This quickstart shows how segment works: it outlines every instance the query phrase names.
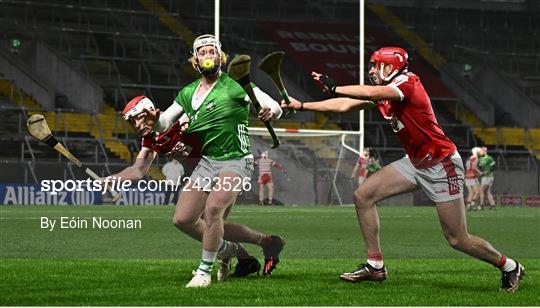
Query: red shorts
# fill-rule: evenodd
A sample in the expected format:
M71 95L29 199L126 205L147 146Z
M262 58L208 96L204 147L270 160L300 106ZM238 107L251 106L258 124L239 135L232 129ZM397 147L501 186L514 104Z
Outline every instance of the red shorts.
M267 173L263 173L265 174L261 174L259 177L258 183L260 184L264 184L273 183L272 179L272 175Z

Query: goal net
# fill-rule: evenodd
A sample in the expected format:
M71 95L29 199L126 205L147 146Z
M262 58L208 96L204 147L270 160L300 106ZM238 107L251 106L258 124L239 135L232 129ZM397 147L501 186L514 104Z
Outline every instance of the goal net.
M274 204L301 205L340 205L353 203L353 193L357 186L358 180L356 176L351 181L351 176L358 159L360 132L355 131L293 129L274 128L280 139L281 145L276 149L270 149L272 141L266 128L250 127L249 133L255 159L259 159L263 152L268 151L269 158L284 167L285 173L276 168L272 168L272 174L274 189ZM242 202L252 202L257 203L259 199L259 171L256 165L254 174L253 174L251 191L244 194Z

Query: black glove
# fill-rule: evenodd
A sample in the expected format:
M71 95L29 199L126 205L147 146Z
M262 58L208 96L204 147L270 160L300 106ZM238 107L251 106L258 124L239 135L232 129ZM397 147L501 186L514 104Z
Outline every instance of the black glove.
M324 74L319 77L319 82L323 85L325 89L331 96L336 97L337 97L336 88L337 86L335 81L327 75L324 75Z

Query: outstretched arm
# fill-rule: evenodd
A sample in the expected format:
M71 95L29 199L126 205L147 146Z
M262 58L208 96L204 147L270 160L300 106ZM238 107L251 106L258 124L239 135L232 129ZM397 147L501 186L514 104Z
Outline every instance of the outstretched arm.
M398 101L402 100L400 93L397 89L392 86L382 86L360 85L349 85L345 86L337 86L335 90L338 96L342 96L360 99L365 99L375 101L385 100Z
M399 101L403 99L401 90L400 90L394 85L373 86L371 85L357 85L337 86L334 80L325 75L316 72L312 72L313 79L320 83L323 87L324 91L334 96L339 96L376 101L384 100Z
M276 168L285 173L286 173L286 172L282 164L278 163L274 161L272 161L271 166Z
M121 181L128 181L126 180L134 181L138 181L142 179L147 173L157 153L152 150L148 148L143 147L139 153L133 165L126 168L118 173L110 176L117 179L121 178Z
M283 100L282 103L282 108L293 108L297 110L304 111L302 110L310 111L333 112L343 113L348 111L357 110L368 109L376 105L371 101L363 100L344 97L333 98L322 101L312 102L301 102L291 97L290 96L291 104L287 105Z

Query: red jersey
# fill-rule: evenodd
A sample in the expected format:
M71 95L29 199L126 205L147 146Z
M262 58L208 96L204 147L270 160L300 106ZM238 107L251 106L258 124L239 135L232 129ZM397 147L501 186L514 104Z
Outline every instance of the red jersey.
M398 136L412 164L417 168L428 168L435 165L451 154L457 149L453 142L445 135L438 123L434 114L430 100L418 76L409 72L397 76L387 85L396 89L399 93L401 97L401 101L379 101L377 105L381 113L385 119L389 120L393 130Z
M358 176L366 178L368 174L367 168L368 164L368 161L366 157L360 156L357 162L358 166Z
M481 174L480 170L478 168L478 158L475 156L470 156L466 163L466 167L465 178L468 179L473 179L477 177Z
M186 168L195 167L201 157L201 150L200 141L197 135L193 134L187 135L182 135L180 132L180 125L178 120L172 127L162 133L145 136L142 139L142 147L148 148L161 155L170 157L182 161ZM182 143L192 148L186 158L176 146Z
M275 167L281 170L283 170L283 166L280 164L268 158L261 158L254 162L254 165L257 165L259 168L259 172L260 174L267 173L271 173L271 167Z

